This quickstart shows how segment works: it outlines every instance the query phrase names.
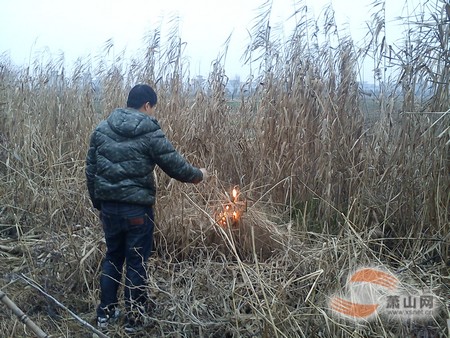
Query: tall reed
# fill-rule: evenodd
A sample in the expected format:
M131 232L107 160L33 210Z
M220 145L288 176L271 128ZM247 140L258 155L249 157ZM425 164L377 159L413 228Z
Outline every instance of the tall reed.
M176 148L193 164L208 167L212 174L211 181L194 186L174 182L157 168L156 174L158 186L156 248L150 263L150 291L157 303L155 335L215 336L306 337L318 332L324 336L377 336L410 334L425 329L432 333L444 322L444 311L425 324L398 325L387 322L349 324L330 315L325 301L334 289L341 288L348 271L365 264L386 264L419 289L427 287L439 295L442 306L448 306L448 291L445 287L449 244L449 162L448 65L449 5L436 2L429 13L413 13L404 21L408 28L405 42L397 50L385 44L384 2L376 2L367 46L359 46L336 26L331 7L319 21L309 18L305 7L296 8L297 23L287 41L282 41L270 22L271 2L266 1L254 21L244 58L252 73L241 85L239 97L233 101L227 93L228 78L223 63L226 51L212 62L209 76L192 78L184 54L185 43L178 36L178 20L164 42L158 29L148 32L143 50L128 61L121 53L111 60L111 41L106 43L104 54L94 59L78 60L69 71L62 57L53 61L44 54L26 67L16 67L5 57L0 60L0 242L0 253L9 258L0 265L7 275L1 285L22 309L27 303L45 330L63 336L84 336L72 323L43 299L36 300L30 290L22 292L12 272L26 272L43 284L48 292L57 294L88 318L93 315L98 296L97 280L104 246L99 220L88 199L84 175L84 163L90 132L113 108L124 105L127 91L138 81L154 86L159 96L156 117ZM218 227L215 217L232 187L238 185L249 206L236 229ZM377 70L372 93L360 86L358 69L366 58L371 58ZM2 329L11 336L25 335L3 312Z

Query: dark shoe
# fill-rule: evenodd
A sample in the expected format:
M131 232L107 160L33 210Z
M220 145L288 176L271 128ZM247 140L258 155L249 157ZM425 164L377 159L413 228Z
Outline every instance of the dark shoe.
M145 328L149 328L154 326L154 325L149 316L152 314L155 306L154 302L149 301L144 304L137 305L135 304L131 305L131 309L127 312L125 322L124 330L128 333L133 333L141 331Z
M104 330L108 328L108 325L116 323L120 316L120 311L119 309L115 309L112 313L111 315L107 315L104 317L97 317L97 327L102 330Z
M128 317L125 324L124 330L128 333L135 333L144 329L144 319L142 318L134 318Z

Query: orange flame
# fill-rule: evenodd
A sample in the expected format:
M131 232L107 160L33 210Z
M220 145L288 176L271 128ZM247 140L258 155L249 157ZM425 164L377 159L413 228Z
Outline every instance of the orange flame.
M238 194L238 192L236 188L233 188L232 193L233 198L233 202L236 202Z
M224 205L222 211L218 213L217 222L221 227L233 226L233 227L237 225L241 217L241 214L246 211L246 202L239 201L239 192L238 188L233 188L231 192L231 196L230 197L229 202Z

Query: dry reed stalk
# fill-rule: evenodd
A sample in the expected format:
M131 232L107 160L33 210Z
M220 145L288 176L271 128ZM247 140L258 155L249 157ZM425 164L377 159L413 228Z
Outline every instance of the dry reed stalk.
M434 11L431 22L408 23L411 37L400 50L386 49L383 2L373 17L370 42L363 51L373 53L374 67L380 70L375 79L378 90L371 93L370 102L362 102L357 71L362 56L355 45L337 29L330 10L324 11L324 24L309 19L306 8L299 8L297 25L288 40L282 44L269 20L271 4L266 2L251 31L251 43L245 55L253 75L242 84L239 100L231 102L225 91L229 80L222 63L227 53L217 57L207 78L189 79L176 19L166 44L162 43L159 30L149 33L144 53L127 64L120 54L110 62L111 41L105 45L105 59L95 69L89 60L79 60L71 75L58 59L43 63L37 60L28 68L15 68L0 60L0 156L0 220L5 270L29 271L48 290L90 318L99 296L97 283L103 247L97 213L91 209L84 184L84 159L89 135L94 125L114 108L123 104L127 90L137 81L146 81L157 89L160 103L157 118L177 149L198 166L207 166L214 174L209 184L187 186L171 181L162 172L156 172L158 185L156 251L149 264L150 280L149 291L156 301L155 326L151 334L174 337L178 331L187 336L308 336L319 333L324 336L402 336L417 329L382 321L357 326L330 315L323 300L345 279L347 273L359 265L375 262L390 266L418 288L430 286L448 307L446 281L449 240L448 114L416 114L448 110L447 11ZM222 229L215 224L214 213L226 198L225 191L238 184L251 202L238 230ZM77 332L67 320L46 324L47 311L40 311L48 332ZM445 321L445 312L426 324L431 332ZM381 69L400 66L400 71L389 75ZM1 328L11 333L11 321L4 320ZM361 107L371 107L371 121ZM23 297L25 304L34 301L26 292ZM23 250L12 255L12 247ZM404 110L415 114L399 114Z
M8 297L4 292L0 290L0 298L1 302L5 305L17 316L19 320L35 333L38 338L48 338L49 336L38 326L10 299Z
M59 307L66 311L83 326L90 330L91 332L95 333L98 337L103 338L108 338L108 336L103 333L81 318L76 314L72 311L70 310L55 298L44 291L41 286L38 285L35 281L28 277L23 274L20 275L21 279L25 282L32 287L37 290L47 298L51 300ZM49 337L46 335L42 337Z

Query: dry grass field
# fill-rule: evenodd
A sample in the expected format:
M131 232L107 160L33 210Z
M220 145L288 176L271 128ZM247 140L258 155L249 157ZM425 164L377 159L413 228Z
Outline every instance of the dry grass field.
M99 294L98 279L105 246L97 213L90 204L85 183L84 164L91 130L117 106L123 106L129 89L139 81L154 86L159 96L156 116L167 135L182 154L195 165L207 167L213 176L206 182L194 186L175 182L160 171L156 172L159 190L156 211L155 251L149 262L149 293L155 302L150 325L139 337L447 337L450 308L450 187L450 96L450 22L450 6L438 1L432 5L434 15L410 17L405 41L399 46L385 46L383 10L376 6L366 45L361 49L333 25L301 20L285 45L267 31L267 13L262 12L252 31L253 39L244 55L259 72L241 84L240 92L232 103L225 90L229 79L219 57L202 84L191 82L178 36L172 36L163 41L158 31L150 32L141 54L131 60L118 57L110 62L79 60L69 71L62 60L38 58L28 66L15 66L4 56L0 61L0 296L6 294L48 337L91 337ZM382 267L394 273L405 289L434 293L436 313L421 319L397 320L381 315L373 320L357 322L336 316L329 310L328 298L344 289L349 273L362 266ZM5 304L0 304L0 337L37 337ZM237 185L246 208L235 226L219 226L217 216ZM377 70L374 80L377 90L369 94L359 86L359 67L361 60L371 60ZM119 324L104 335L111 337L128 337Z

